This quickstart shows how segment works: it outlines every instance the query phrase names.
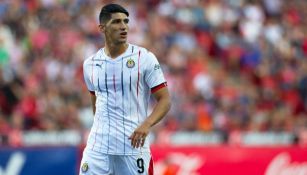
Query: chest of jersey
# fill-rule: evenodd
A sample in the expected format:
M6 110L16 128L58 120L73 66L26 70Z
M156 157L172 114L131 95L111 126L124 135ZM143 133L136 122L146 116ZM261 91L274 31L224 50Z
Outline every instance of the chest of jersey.
M103 60L95 61L93 65L93 73L92 82L95 88L95 91L102 92L119 92L123 93L126 91L131 91L136 88L140 88L143 78L144 73L143 69L144 65L140 60L137 53L127 57L119 58L112 60Z

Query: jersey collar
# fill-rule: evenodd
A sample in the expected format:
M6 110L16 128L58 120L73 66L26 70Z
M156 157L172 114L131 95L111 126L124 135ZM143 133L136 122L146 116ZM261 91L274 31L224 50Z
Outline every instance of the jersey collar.
M102 54L105 59L108 60L116 60L121 59L121 58L126 56L126 55L131 53L129 52L131 49L132 45L129 43L128 42L128 46L126 50L124 51L126 52L124 52L120 55L115 58L112 58L108 56L105 52L105 47L101 49Z

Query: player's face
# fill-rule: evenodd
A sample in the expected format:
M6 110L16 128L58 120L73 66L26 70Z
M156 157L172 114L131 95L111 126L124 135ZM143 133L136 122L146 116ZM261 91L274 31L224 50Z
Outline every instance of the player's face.
M107 40L115 44L119 44L126 43L127 41L128 31L129 29L128 24L129 20L126 14L122 13L116 13L112 14L111 18L105 25L104 32Z

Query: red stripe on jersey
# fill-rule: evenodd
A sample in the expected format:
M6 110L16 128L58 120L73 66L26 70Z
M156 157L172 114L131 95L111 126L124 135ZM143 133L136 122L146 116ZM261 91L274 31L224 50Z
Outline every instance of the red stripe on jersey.
M90 94L95 95L95 91L90 91L89 90Z
M139 87L140 73L140 57L141 51L139 51L138 58L138 73L137 86L137 97L139 92Z
M154 169L153 168L154 166L152 157L151 157L148 170L148 175L153 175L154 173Z
M167 83L165 82L152 88L151 89L151 93L155 93L156 92L160 89L167 86Z

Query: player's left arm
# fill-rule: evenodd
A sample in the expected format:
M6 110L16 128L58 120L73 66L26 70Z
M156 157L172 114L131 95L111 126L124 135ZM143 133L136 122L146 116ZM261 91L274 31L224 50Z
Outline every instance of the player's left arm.
M135 148L141 147L145 144L145 139L149 132L151 127L158 123L166 114L170 109L171 105L170 94L169 96L168 88L165 86L153 93L153 95L157 101L157 103L153 109L152 113L147 117L144 121L133 133L130 137L132 146Z
M157 101L157 103L149 117L148 116L144 122L142 122L146 125L148 125L151 127L158 123L166 114L170 109L171 105L170 95L169 94L168 89L166 86L156 91L153 95Z

